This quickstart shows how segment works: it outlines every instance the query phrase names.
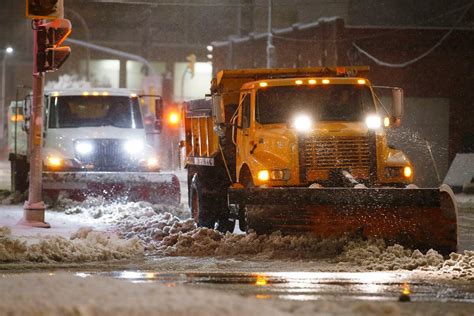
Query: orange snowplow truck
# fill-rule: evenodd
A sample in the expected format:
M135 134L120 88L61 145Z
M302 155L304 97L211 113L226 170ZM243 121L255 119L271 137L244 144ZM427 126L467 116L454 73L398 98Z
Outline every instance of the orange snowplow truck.
M227 231L233 228L234 221L238 219L241 230L253 230L260 234L270 233L278 230L285 234L310 233L322 238L336 238L344 236L355 238L383 238L389 243L399 243L405 246L424 250L433 248L446 254L457 250L457 208L451 189L444 185L439 188L419 188L411 183L415 171L407 155L387 144L386 130L398 126L403 112L403 91L399 88L392 88L392 104L390 112L383 106L366 76L369 67L318 67L294 69L245 69L220 71L212 82L210 98L186 102L184 108L186 163L188 174L190 210L198 225Z

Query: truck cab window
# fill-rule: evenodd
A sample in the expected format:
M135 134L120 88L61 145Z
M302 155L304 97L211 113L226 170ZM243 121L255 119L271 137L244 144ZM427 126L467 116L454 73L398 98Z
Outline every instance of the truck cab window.
M257 95L256 112L256 120L262 124L285 123L292 119L292 116L300 112L307 113L319 121L360 121L366 114L375 112L375 106L372 98L370 89L368 87L349 84L337 84L333 85L311 87L307 86L283 86L273 87L258 91Z
M138 99L125 96L59 96L51 99L49 111L49 128L71 128L82 127L105 126L112 126L122 128L143 128L143 123L139 107Z

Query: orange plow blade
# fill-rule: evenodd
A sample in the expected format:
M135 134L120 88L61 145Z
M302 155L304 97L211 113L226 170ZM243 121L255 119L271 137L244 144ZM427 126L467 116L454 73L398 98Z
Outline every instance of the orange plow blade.
M322 239L343 237L356 238L381 238L390 244L397 243L409 248L425 251L432 248L445 255L457 250L457 208L453 193L448 186L443 185L438 189L416 189L382 188L359 189L349 188L323 188L319 189L301 188L265 188L229 189L229 203L245 205L246 211L247 227L261 234L279 231L285 234L310 233Z

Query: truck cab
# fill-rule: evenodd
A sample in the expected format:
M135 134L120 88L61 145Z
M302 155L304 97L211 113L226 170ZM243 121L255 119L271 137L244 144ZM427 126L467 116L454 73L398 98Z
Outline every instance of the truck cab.
M43 147L43 163L45 171L158 171L158 154L147 142L140 100L136 94L128 90L116 90L104 89L89 91L56 91L49 94L47 100L45 116Z
M267 79L248 82L242 85L238 108L233 119L233 141L236 146L236 168L237 180L245 186L299 186L320 185L325 187L340 186L347 181L353 181L369 186L403 186L411 183L413 176L413 167L407 156L401 151L388 146L385 129L391 127L393 120L378 102L369 80L361 77L348 77L324 76L322 77L302 77Z
M42 182L43 194L55 201L61 192L76 200L82 200L92 195L104 196L123 201L148 201L152 203L164 203L179 204L180 198L179 181L175 174L160 172L160 158L156 144L149 144L150 125L160 127L161 113L155 113L155 120L150 120L150 114L145 100L134 92L126 89L109 89L77 90L49 91L45 97L45 104L43 110L42 165ZM26 101L21 109L16 103L11 109L11 124L15 120L15 136L11 139L10 156L12 171L12 190L24 192L28 187L28 131L30 102ZM163 106L160 96L147 96L155 99L155 109L161 110ZM23 128L17 127L21 117Z

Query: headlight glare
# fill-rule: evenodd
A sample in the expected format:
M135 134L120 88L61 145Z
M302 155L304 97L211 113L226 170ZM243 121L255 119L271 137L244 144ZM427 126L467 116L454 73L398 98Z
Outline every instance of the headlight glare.
M267 170L260 170L257 175L258 180L263 181L268 181L270 177L269 171Z
M368 117L367 115L365 122L368 128L371 129L377 129L381 127L382 123L380 116L376 115L369 115Z
M78 153L86 155L86 154L90 154L93 151L94 147L92 143L88 142L78 142L75 144L75 148Z
M293 127L297 130L303 132L310 131L312 128L312 122L311 118L307 115L301 114L302 115L297 115L293 120Z
M152 157L147 159L147 164L148 168L156 168L158 165L158 159L154 157Z
M136 154L141 153L144 149L144 143L140 140L129 140L124 143L124 149L127 153L132 154Z
M405 166L403 170L403 173L406 178L410 178L412 174L412 170L411 167L407 166Z

